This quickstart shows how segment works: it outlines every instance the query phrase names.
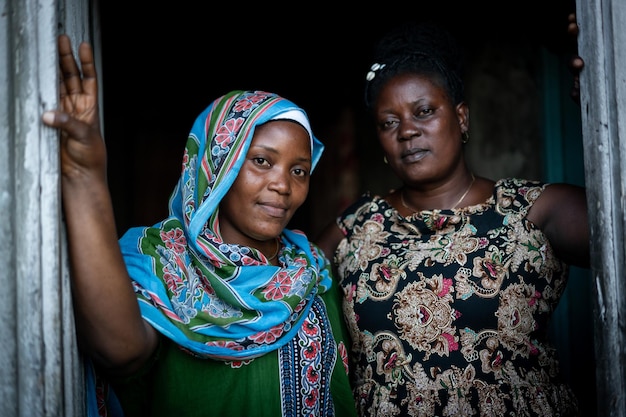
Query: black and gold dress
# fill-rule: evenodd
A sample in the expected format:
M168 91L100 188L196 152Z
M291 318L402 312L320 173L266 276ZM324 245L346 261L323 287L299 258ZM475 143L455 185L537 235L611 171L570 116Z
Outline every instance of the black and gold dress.
M504 179L496 183L493 194L485 203L453 210L422 211L405 218L381 197L366 194L337 220L345 235L334 256L345 295L344 308L352 338L351 353L355 400L361 416L559 416L576 415L577 402L569 387L561 381L555 352L547 340L547 325L567 283L568 267L556 258L545 235L525 217L547 184L519 179Z

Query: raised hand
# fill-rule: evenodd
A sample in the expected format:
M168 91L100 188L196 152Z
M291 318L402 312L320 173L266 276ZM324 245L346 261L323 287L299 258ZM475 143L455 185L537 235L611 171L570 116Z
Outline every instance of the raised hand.
M91 356L110 369L127 371L142 364L157 345L157 332L141 318L137 302L119 246L112 203L106 176L106 148L101 132L99 116L97 77L92 46L84 42L80 44L78 52L80 67L74 57L70 40L65 34L58 37L58 49L61 75L60 92L60 109L43 113L42 119L45 124L59 129L61 134L60 150L61 162L63 207L67 229L74 309L78 334L82 346Z
M79 49L80 69L73 55L70 39L67 35L59 35L58 40L58 50L61 76L60 83L60 110L44 112L42 119L46 125L61 129L61 159L63 180L72 180L95 171L101 176L106 176L106 151L101 133L98 100L98 85L93 52L91 45L85 42L80 44Z

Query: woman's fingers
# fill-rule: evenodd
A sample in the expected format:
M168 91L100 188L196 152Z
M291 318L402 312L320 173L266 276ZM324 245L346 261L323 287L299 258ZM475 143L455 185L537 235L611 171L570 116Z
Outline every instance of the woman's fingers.
M84 93L89 95L96 96L97 92L97 77L93 51L91 45L85 42L82 42L79 47L79 57L81 62L82 74L82 88Z
M78 139L80 139L82 143L88 137L90 126L80 121L64 112L56 111L47 111L42 114L42 121L48 126L60 129L65 132L67 137Z
M80 72L72 51L71 42L67 35L60 35L58 39L58 49L60 66L63 83L65 90L65 94L73 95L74 94L80 94L82 91L82 81Z
M584 65L583 59L576 53L570 60L568 67L573 76L573 83L570 95L576 103L580 104L580 88L579 77ZM568 24L567 31L574 44L575 50L577 50L577 37L579 33L579 28L575 13L568 14Z
M578 34L579 30L579 29L575 13L572 13L568 15L568 33L575 39Z

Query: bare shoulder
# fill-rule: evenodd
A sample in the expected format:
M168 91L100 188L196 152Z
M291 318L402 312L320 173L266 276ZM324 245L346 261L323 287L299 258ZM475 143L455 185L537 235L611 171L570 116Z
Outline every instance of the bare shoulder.
M587 216L586 195L585 187L563 183L553 183L547 185L539 197L534 203L528 215L528 219L544 230L549 226L552 221L563 217L580 216Z
M548 184L529 212L527 218L542 230L550 242L558 256L568 263L584 267L588 266L589 256L589 228L586 192L585 188L580 186L562 183Z

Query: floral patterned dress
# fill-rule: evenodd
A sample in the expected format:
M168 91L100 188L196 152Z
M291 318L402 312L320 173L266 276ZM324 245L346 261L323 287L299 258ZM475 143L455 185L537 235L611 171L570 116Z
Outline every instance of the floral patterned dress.
M577 402L569 387L561 381L555 352L546 339L548 322L567 283L568 267L556 258L545 235L525 217L547 184L512 178L498 181L493 194L485 203L454 210L423 211L406 218L379 196L364 195L337 220L345 235L334 256L344 294L344 310L352 338L353 384L356 403L360 416L559 416L577 415Z

